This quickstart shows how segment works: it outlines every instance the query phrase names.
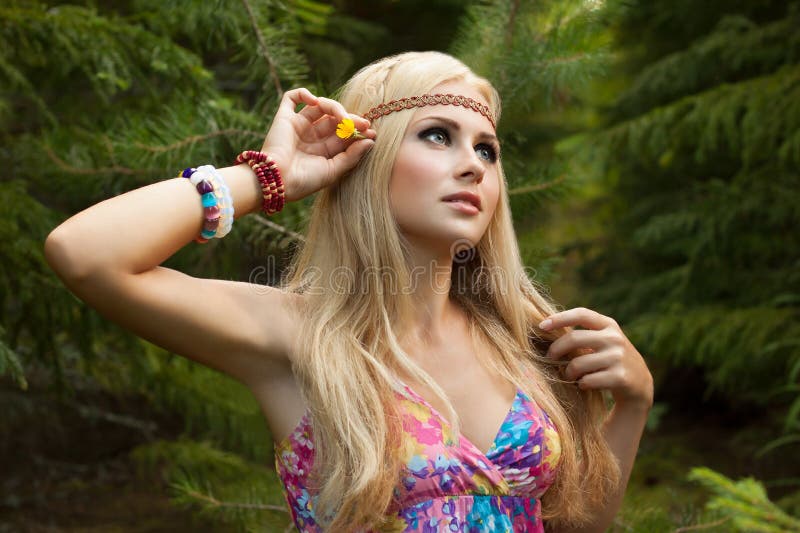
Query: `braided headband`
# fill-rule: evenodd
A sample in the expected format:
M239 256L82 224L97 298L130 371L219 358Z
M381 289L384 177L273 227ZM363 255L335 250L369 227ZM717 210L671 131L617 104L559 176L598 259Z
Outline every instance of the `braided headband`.
M447 94L425 94L423 95L403 98L380 104L372 108L363 116L370 120L389 114L393 112L416 107L422 107L430 105L458 105L480 113L488 119L494 128L496 128L495 120L493 114L487 106L471 98L459 95Z

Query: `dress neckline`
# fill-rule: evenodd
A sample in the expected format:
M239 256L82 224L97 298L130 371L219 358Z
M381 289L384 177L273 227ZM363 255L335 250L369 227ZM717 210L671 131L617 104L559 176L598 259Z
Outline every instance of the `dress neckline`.
M480 449L475 443L460 431L458 436L460 441L463 440L481 456L489 460L489 458L498 447L497 444L503 432L503 428L512 416L515 404L523 392L517 387L515 395L508 409L504 418L496 431L489 450L485 452ZM452 428L451 424L442 414L410 386L398 378L399 382L414 398L431 411L432 414L438 418L443 425Z
M496 432L489 450L484 453L480 448L461 432L459 432L459 440L467 443L468 447L470 447L481 456L491 461L489 458L498 447L497 442L501 437L504 427L513 413L514 407L520 396L524 394L517 386L516 392L511 404L507 410L504 418ZM399 378L395 377L398 383L417 401L427 408L435 417L439 419L441 424L451 428L452 426L448 420L434 407L410 386ZM304 414L296 425L288 435L275 444L275 448L277 449L290 443L292 437L298 430L308 419L311 411L306 407Z

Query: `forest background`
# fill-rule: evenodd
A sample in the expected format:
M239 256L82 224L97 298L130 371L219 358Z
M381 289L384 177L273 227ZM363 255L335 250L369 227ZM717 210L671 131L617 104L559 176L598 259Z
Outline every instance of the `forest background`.
M190 163L226 164L240 149L260 146L282 91L301 85L328 96L360 66L393 52L432 49L450 52L496 83L506 110L499 126L520 248L535 280L565 308L583 305L615 318L650 364L656 379L656 398L622 511L614 522L613 531L800 531L800 231L800 4L774 1L493 1L139 0L96 2L10 2L0 5L0 200L6 211L0 222L0 531L283 531L292 529L272 464L272 441L252 396L235 382L138 339L107 321L68 292L42 259L44 237L64 219L103 199L172 176ZM311 199L305 199L268 220L257 214L239 220L227 239L183 248L165 265L196 276L274 283L301 235Z

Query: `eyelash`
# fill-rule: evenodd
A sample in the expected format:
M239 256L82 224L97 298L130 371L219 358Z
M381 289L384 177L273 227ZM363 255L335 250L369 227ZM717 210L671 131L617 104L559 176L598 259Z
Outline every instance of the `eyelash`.
M440 133L444 136L446 144L450 142L450 136L447 129L440 127L433 127L425 130L420 133L419 136L423 140L433 133ZM475 146L476 150L483 148L487 149L489 153L488 157L484 159L492 163L496 162L498 154L498 149L491 144L485 143L481 143Z

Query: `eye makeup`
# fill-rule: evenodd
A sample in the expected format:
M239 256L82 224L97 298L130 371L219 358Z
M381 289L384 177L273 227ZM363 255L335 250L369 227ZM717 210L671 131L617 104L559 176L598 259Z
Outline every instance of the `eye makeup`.
M499 157L500 149L499 144L495 136L484 133L480 133L479 138L485 138L490 142L482 142L475 145L474 148L481 158L491 163L495 163ZM434 143L449 146L451 142L451 135L448 127L438 126L433 126L424 129L418 133L418 137L423 140L430 140ZM459 131L460 128L457 122L441 117L428 117L448 124L454 130Z

